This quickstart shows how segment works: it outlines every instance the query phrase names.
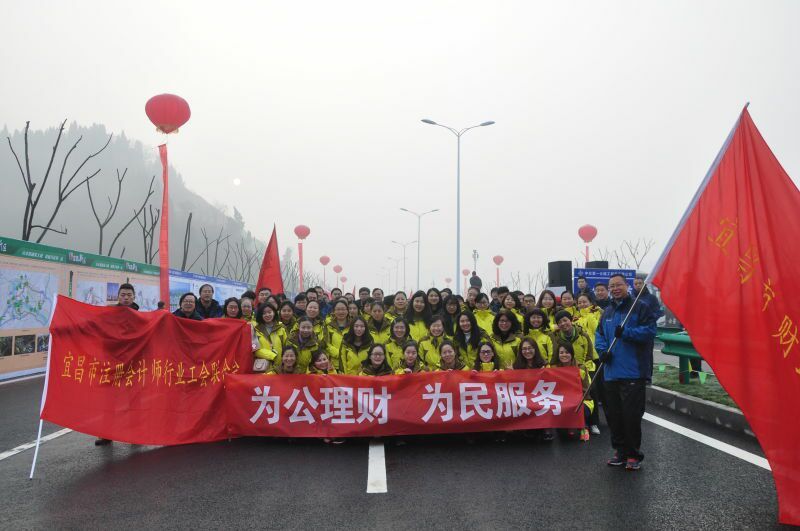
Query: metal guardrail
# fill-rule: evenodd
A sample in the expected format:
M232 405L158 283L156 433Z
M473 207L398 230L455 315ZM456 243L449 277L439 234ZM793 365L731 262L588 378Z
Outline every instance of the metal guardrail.
M695 359L702 360L702 357L695 349L688 334L685 332L672 333L662 332L657 334L656 338L664 343L664 347L660 350L663 354L672 355L679 358L679 382L683 384L689 383L690 379L691 369L690 360Z

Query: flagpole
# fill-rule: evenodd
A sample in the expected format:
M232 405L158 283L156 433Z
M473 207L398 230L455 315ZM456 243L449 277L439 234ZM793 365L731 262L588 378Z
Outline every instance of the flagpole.
M29 479L33 479L36 464L40 445L43 426L43 419L41 418L41 414L43 410L47 394L52 353L52 330L49 330L47 363L46 368L45 379L40 407L40 416L36 442ZM48 328L50 327L55 312L58 294L53 296L53 303Z

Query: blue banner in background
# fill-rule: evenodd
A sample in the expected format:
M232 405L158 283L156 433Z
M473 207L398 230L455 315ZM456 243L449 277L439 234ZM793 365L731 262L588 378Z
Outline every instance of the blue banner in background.
M573 271L573 284L572 289L574 294L578 291L577 282L577 278L581 276L585 277L588 285L592 290L597 283L602 283L607 284L610 277L614 275L620 274L625 277L630 287L631 293L633 290L633 282L636 271L628 269L606 269L584 268L575 268Z
M170 269L170 310L173 311L177 309L178 302L181 295L188 292L194 293L198 296L200 286L204 284L210 284L214 289L214 297L221 305L228 297L235 297L239 298L244 292L252 288L247 283L212 277L200 274Z

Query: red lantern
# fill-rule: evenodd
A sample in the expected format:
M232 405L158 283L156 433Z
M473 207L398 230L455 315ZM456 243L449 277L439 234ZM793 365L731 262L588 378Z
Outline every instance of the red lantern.
M504 259L502 256L498 255L497 255L493 257L493 262L498 266L499 266L503 263Z
M591 242L596 236L598 231L596 227L586 224L588 225L581 226L578 230L579 237L587 244Z
M468 269L463 269L462 271L462 275L466 277L470 274L470 270Z
M323 266L327 266L330 261L330 258L327 256L321 256L319 260L320 262Z
M342 272L342 266L340 265L336 265L333 267L333 271L338 274Z
M446 279L445 277L445 281L448 285L452 282L452 278L448 277Z
M297 237L301 240L303 240L309 236L310 232L310 228L304 225L299 225L295 227L294 231Z
M341 276L340 278L342 283L345 284L343 283L347 282L347 277L345 276Z
M168 134L175 132L189 120L191 113L188 103L182 98L176 95L170 94L163 94L152 97L148 100L145 106L145 112L152 123L156 126L157 130L163 133Z

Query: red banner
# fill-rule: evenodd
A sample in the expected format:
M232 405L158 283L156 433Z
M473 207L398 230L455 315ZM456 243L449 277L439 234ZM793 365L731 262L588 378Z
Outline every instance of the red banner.
M349 437L494 431L548 428L580 428L584 426L583 408L575 411L582 398L582 389L577 368L554 368L535 370L515 370L480 373L465 371L436 372L382 377L297 375L233 375L225 379L228 427L230 436Z
M685 326L694 345L713 369L720 382L740 407L758 439L770 464L776 482L780 522L800 525L800 451L797 445L800 435L796 404L800 393L800 349L798 331L800 316L798 264L800 260L800 245L795 237L800 235L800 192L780 165L757 129L748 112L744 110L653 272L653 283L659 286L664 302Z
M139 312L123 307L94 307L59 295L50 329L52 344L50 352L45 404L41 415L43 419L87 434L129 443L161 445L211 441L227 438L224 414L224 382L234 374L250 369L252 363L250 327L243 321L227 319L199 321L179 318L166 311Z

